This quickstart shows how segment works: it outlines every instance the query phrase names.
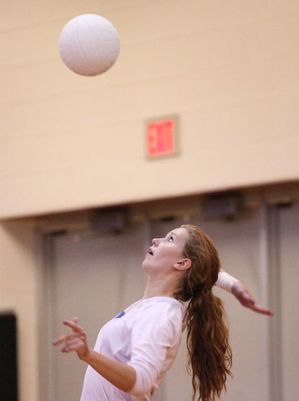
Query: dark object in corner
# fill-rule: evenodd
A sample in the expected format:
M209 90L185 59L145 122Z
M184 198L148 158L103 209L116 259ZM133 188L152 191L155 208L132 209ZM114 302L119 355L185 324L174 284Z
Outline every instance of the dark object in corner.
M18 385L17 362L17 331L16 316L10 312L5 313L0 313L0 400L7 401L18 401Z

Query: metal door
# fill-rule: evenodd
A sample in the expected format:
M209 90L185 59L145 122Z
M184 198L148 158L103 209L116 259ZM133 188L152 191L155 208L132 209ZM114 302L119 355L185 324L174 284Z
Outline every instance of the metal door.
M52 242L51 262L49 268L50 301L51 305L50 328L51 338L68 331L62 326L62 321L75 316L79 318L79 323L87 330L90 346L94 344L99 329L122 309L143 296L144 279L140 263L144 254L144 234L141 227L116 235L104 235L98 236L91 233L61 235L53 237ZM61 354L57 349L52 349L50 356L51 364L50 369L51 375L49 387L51 393L49 397L50 401L75 401L80 399L83 377L87 366L74 355Z
M276 310L276 315L272 322L269 335L272 345L271 364L270 368L273 376L272 397L275 401L292 401L298 397L299 387L298 377L299 365L299 321L298 304L299 298L298 294L299 272L298 264L299 256L299 203L294 202L289 204L282 204L272 207L270 213L271 218L272 250L272 259L271 279L273 283L272 288L272 294L273 304Z

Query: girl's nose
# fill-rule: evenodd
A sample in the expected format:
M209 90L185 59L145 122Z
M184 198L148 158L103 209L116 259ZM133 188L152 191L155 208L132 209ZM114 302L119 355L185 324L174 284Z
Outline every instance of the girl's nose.
M152 241L152 245L157 246L159 241L157 238L153 238Z

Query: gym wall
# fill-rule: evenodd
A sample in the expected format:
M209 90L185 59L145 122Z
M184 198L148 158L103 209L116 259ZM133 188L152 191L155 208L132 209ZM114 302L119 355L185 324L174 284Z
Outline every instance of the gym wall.
M298 179L299 174L299 115L297 111L299 79L299 4L296 0L254 1L248 2L230 1L166 0L156 2L124 0L94 1L14 1L1 4L1 28L0 77L1 89L0 98L2 109L0 124L0 216L4 218L145 200L257 184ZM105 75L92 78L81 77L69 71L59 59L57 41L62 27L71 17L88 12L100 13L112 21L119 31L122 49L117 63ZM176 113L180 119L179 157L149 161L145 156L145 121L149 118Z

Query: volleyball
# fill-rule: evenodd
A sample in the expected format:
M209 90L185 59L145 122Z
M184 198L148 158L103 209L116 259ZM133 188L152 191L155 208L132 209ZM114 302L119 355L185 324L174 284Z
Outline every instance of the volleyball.
M110 21L100 15L92 14L82 14L70 20L66 24L62 30L58 41L60 57L66 66L75 73L86 76L93 76L101 74L110 69L115 62L119 54L120 44L119 35L116 29Z

